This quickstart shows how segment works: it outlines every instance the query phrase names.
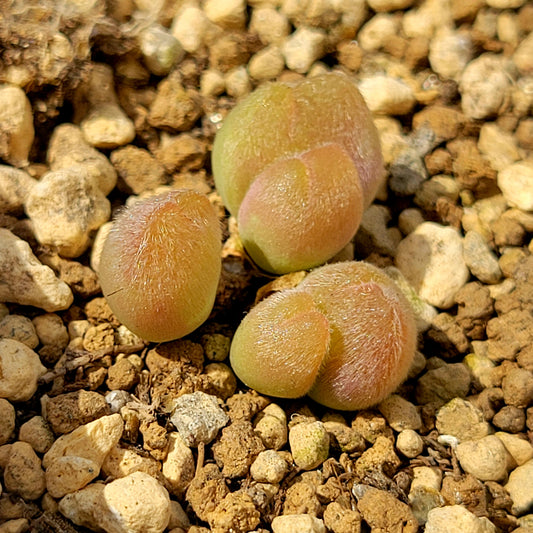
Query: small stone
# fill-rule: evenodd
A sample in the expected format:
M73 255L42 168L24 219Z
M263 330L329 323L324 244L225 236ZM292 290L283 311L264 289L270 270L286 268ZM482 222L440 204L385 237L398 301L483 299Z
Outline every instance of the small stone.
M304 422L292 427L289 432L289 443L292 456L297 466L303 470L312 470L316 468L328 458L329 450L329 434L321 421L314 422Z
M252 12L249 27L249 31L258 35L261 41L265 44L279 44L290 34L290 25L286 15L273 7L267 6L261 6L256 8Z
M530 442L518 435L509 434L505 432L500 431L495 433L495 434L502 442L518 466L519 466L533 459L533 446Z
M384 473L388 476L392 477L400 465L400 460L394 450L393 442L386 437L379 436L371 448L367 449L356 462L355 471L361 479L372 473Z
M225 496L223 500L219 502L214 510L208 517L208 522L213 532L226 532L245 533L254 530L260 522L260 514L253 502L251 496L244 492L240 491L236 491Z
M244 0L226 0L222 1L218 0L206 0L203 6L205 14L209 20L227 30L236 29L243 29L245 23L246 11L246 6Z
M179 42L174 36L170 34L166 28L158 24L152 24L139 34L139 44L144 62L150 71L157 76L163 76L169 73L173 66L179 62L184 57L184 51Z
M388 226L391 216L389 209L384 206L378 205L372 205L364 212L359 229L354 240L354 244L357 250L366 255L374 252L385 255L394 256L397 245L401 237L396 229Z
M282 53L279 47L275 45L270 45L256 53L255 55L251 57L248 65L248 69L251 77L257 80L268 80L276 78L281 74L285 66L285 61Z
M496 533L496 527L485 517L479 518L464 507L459 505L445 506L447 507L436 508L429 511L425 529L425 533L447 533L451 531L460 531L466 533Z
M407 400L396 394L392 394L378 405L378 409L387 420L389 424L394 430L399 432L405 429L409 429L416 430L422 428L422 421L420 415L416 406Z
M208 463L199 469L188 488L186 494L186 500L196 515L203 521L207 521L210 515L216 507L219 502L222 501L229 491L224 477L215 463Z
M504 406L494 416L491 422L498 429L511 433L518 433L524 430L525 427L526 417L524 410L514 406Z
M422 183L416 192L414 202L425 211L436 211L437 209L438 201L442 198L447 199L454 203L456 202L459 196L460 190L459 186L455 179L449 176L437 175Z
M127 476L134 472L139 471L144 472L159 480L163 481L161 474L161 464L152 457L148 455L141 455L132 449L128 448L122 448L117 443L106 456L102 465L101 471L106 477L110 477L115 479Z
M510 475L507 483L504 487L510 495L513 502L512 513L519 516L531 511L533 504L533 459L532 459L513 470Z
M243 66L237 66L226 73L225 78L225 85L228 95L238 98L248 94L251 90L251 83L247 69Z
M453 31L445 26L437 31L430 43L428 60L433 71L443 78L459 79L464 69L471 59L473 54L473 47L470 36L467 32Z
M62 123L54 129L48 146L47 159L50 165L50 169L54 171L64 169L78 165L82 165L86 172L95 179L102 193L106 196L114 189L117 181L117 175L113 166L105 156L91 145L87 143L79 126L67 123Z
M0 130L2 133L0 140L0 157L5 161L15 166L24 166L28 161L28 157L34 138L33 116L31 104L23 90L19 87L13 86L3 83L0 87Z
M110 203L101 191L96 181L87 171L85 167L80 165L46 173L32 190L26 204L26 211L33 223L36 236L41 244L56 248L60 254L66 257L76 257L82 254L89 246L91 233L108 220L110 215Z
M178 12L174 18L171 27L171 34L178 40L185 51L190 53L194 53L202 46L206 32L210 23L203 10L195 5L190 5L186 4Z
M485 420L482 412L471 403L461 398L455 398L440 408L436 417L436 427L440 435L451 435L457 438L460 442L470 440L475 440L487 436L490 431L490 425Z
M506 476L508 463L507 451L501 440L497 437L493 435L488 435L480 439L467 441L459 443L456 449L457 457L464 471L473 475L482 481L497 481L501 480Z
M533 401L533 372L522 368L515 368L506 373L502 381L502 388L505 404L523 408L530 406Z
M474 230L471 230L466 232L463 242L463 254L466 265L474 276L484 283L491 284L498 283L502 277L502 273L496 256L487 243L481 234Z
M327 505L323 515L324 524L327 528L335 533L360 533L361 529L361 514L356 510L349 509L342 506L337 502L334 501Z
M207 69L202 72L200 80L200 93L204 96L217 96L224 92L225 88L225 82L224 75L220 72L214 69Z
M424 218L420 209L416 208L407 208L400 213L398 217L398 226L404 235L407 235L413 232L418 226L424 222Z
M201 342L206 358L212 361L220 362L226 359L229 354L230 342L231 344L230 338L224 335L217 333L206 334L201 337Z
M468 281L469 273L463 257L463 247L462 240L457 230L431 222L424 222L398 244L396 258L396 265L402 273L415 289L420 297L432 305L445 309L451 307L454 303L455 294Z
M38 379L46 372L46 368L42 365L38 355L24 344L18 341L10 339L0 339L0 398L4 398L12 402L27 401L33 396L37 389L38 383Z
M356 415L351 424L352 428L357 432L368 442L372 444L381 436L386 437L392 441L393 439L393 432L384 417L374 411L359 411Z
M514 136L501 128L497 123L491 122L486 122L481 127L479 135L478 146L479 150L487 159L494 170L499 171L504 169L520 159L520 153Z
M59 280L50 268L41 264L34 255L28 243L17 237L7 229L0 228L0 301L17 303L23 305L30 305L50 311L64 310L70 306L73 300L73 295L67 284Z
M533 118L523 118L520 122L515 132L516 138L518 143L520 147L530 150L533 150Z
M524 37L518 45L513 55L513 60L514 64L518 69L524 76L529 75L533 72L533 62L531 58L533 54L533 39L530 33ZM522 0L518 0L519 3Z
M14 433L15 427L16 418L15 414L15 410L12 404L4 398L0 398L0 446L4 445L10 440Z
M326 533L326 528L322 520L313 516L306 514L294 514L290 515L276 516L271 523L273 533L293 533L297 531L299 533Z
M179 497L184 494L193 478L195 473L195 461L191 450L178 432L171 432L168 436L168 451L166 459L163 461L162 472L164 478L171 493Z
M0 533L24 533L29 530L29 523L28 519L24 518L17 518L19 519L8 520L3 523L0 527Z
M427 517L430 510L435 508L440 507L444 504L444 500L440 493L440 489L442 478L442 474L438 469L430 467L414 467L413 470L414 477L410 488L408 497L414 514L420 524L425 524L427 521Z
M266 450L259 453L255 460L250 467L250 473L253 479L258 482L269 483L280 483L287 473L288 471L288 465L287 463L280 454L273 450Z
M359 84L359 89L367 105L372 112L377 114L396 115L403 115L409 113L415 104L416 100L412 88L400 80L389 76L379 74L371 77L367 77L362 79Z
M285 58L285 61L288 68L298 73L305 74L310 68L314 62L322 57L326 39L325 33L320 29L309 28L301 26L287 38L282 46L282 52Z
M46 488L49 494L55 498L61 498L84 487L99 475L100 470L100 466L92 460L81 457L69 455L58 458L51 463L46 470Z
M533 211L533 163L526 160L511 164L500 171L497 178L498 185L502 191L505 198L509 204L525 211Z
M19 434L19 440L30 444L35 451L43 454L47 452L55 440L54 436L49 426L44 418L40 416L35 416L20 426Z
M508 105L512 76L509 71L508 60L495 54L485 53L470 62L463 71L459 85L459 90L461 94L461 103L464 114L470 119L483 119L497 114Z
M363 518L370 526L373 532L385 532L400 531L403 533L416 533L418 530L418 522L408 505L400 501L388 492L365 485L359 485L355 484L352 490L358 501L358 508Z
M366 448L366 444L362 436L353 428L349 426L343 416L338 413L326 413L322 419L324 426L332 438L330 446L338 447L342 452L351 453L358 451L362 451Z
M31 349L35 349L39 345L39 340L32 322L29 318L21 315L8 315L0 320L0 338L16 340L26 345Z
M200 442L207 444L215 438L221 428L225 426L229 420L228 415L223 411L219 405L219 400L214 396L199 391L191 394L184 394L177 399L172 413L170 419L188 446L193 447L198 446Z
M411 7L415 0L369 0L368 4L373 10L377 12L402 10Z
M66 496L59 502L59 509L61 513L76 524L81 526L98 527L106 531L117 533L163 533L170 519L170 500L167 491L151 476L142 472L135 472L127 476L116 480L104 485L99 483L90 485L81 490Z
M398 435L396 441L396 448L405 456L409 458L414 458L421 454L424 448L424 444L421 436L415 431L411 429L403 429Z
M286 444L288 436L287 420L285 411L279 406L273 403L266 406L256 417L254 423L254 430L260 437L263 443L267 449L279 450Z
M155 99L153 101L148 116L148 120L149 124L157 128L166 129L173 131L189 131L195 123L200 117L202 112L199 95L193 90L184 88L181 83L177 71L175 76L173 73L160 82Z
M394 15L387 13L379 13L365 23L358 33L358 42L362 49L367 52L377 51L385 47L386 43L398 33L399 27L399 21Z
M3 480L6 491L18 495L27 500L35 500L41 497L46 488L45 479L45 475L41 467L41 461L29 443L21 442L16 442L11 445L8 461L5 466Z
M416 193L420 186L427 178L427 172L422 158L415 148L407 144L399 144L397 149L395 149L392 155L389 167L390 174L389 185L392 191L401 196L408 196Z
M466 397L470 388L471 379L470 372L464 364L460 363L448 364L427 371L418 381L416 389L416 399L418 403L423 404L431 403L435 402L441 405L457 397L462 398Z
M29 175L26 171L5 165L0 165L0 212L17 216L22 214L24 209L24 205L29 193L37 181Z

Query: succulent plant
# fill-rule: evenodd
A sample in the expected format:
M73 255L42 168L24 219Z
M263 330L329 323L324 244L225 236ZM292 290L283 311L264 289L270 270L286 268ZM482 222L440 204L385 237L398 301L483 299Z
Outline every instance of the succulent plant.
M104 296L118 319L132 331L146 340L161 342L179 338L193 331L207 319L213 306L221 269L221 233L219 219L206 196L191 190L179 190L140 201L123 210L116 219L102 249L99 270L99 277Z
M246 250L256 264L264 270L279 274L314 267L324 263L342 249L353 237L360 223L363 211L373 200L384 173L383 163L378 135L370 113L354 82L345 75L331 73L307 79L297 84L277 82L263 85L242 101L227 115L215 138L212 155L212 166L216 186L229 212L237 218L240 236Z
M397 388L407 375L416 349L416 328L413 313L409 303L391 279L375 266L362 262L351 261L323 266L313 271L296 287L274 293L256 305L245 317L237 329L231 345L230 360L235 373L245 384L261 393L277 397L294 398L307 394L316 401L328 407L343 410L362 409L378 403Z

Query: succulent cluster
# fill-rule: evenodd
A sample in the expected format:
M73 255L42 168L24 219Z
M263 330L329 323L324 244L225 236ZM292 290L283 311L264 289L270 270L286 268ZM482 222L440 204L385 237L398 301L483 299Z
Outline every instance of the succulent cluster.
M215 184L229 212L236 217L242 242L253 261L264 270L278 274L316 267L328 261L350 241L357 230L364 210L372 201L384 173L378 137L369 112L354 83L346 75L328 74L294 84L270 83L259 88L230 112L215 139L212 158ZM296 288L276 293L259 303L243 320L233 339L230 357L235 374L247 385L263 393L283 397L310 396L321 404L338 409L360 409L378 402L394 390L406 376L415 351L416 330L410 305L385 273L368 264L354 261L323 266L312 271ZM104 295L119 320L135 333L148 340L160 342L179 338L193 331L207 319L214 303L221 266L219 221L207 197L189 190L180 190L138 202L118 215L102 250L99 274Z

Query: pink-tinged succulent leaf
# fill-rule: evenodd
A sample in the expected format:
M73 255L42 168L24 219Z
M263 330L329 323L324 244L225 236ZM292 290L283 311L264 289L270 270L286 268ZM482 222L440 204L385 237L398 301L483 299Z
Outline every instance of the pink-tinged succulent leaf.
M305 395L313 383L329 344L329 326L326 317L317 310L311 297L305 293L287 290L272 295L254 307L243 320L236 332L231 345L230 359L233 370L246 385L263 393L279 397L293 398Z
M252 320L240 325L235 337L242 346L238 349L243 357L234 369L238 377L261 393L284 397L262 378L266 374L255 360L256 346L260 346L262 354L283 354L280 377L284 375L284 369L291 368L291 379L297 381L297 364L304 370L307 384L310 380L309 368L305 362L308 353L321 353L323 357L319 364L313 359L314 380L307 390L295 389L289 397L296 397L307 393L316 401L331 408L346 410L362 409L378 403L395 390L406 377L416 349L416 326L410 305L391 279L376 267L362 262L348 262L323 266L313 271L295 288L290 290L290 298L283 299L283 291L267 298L251 311ZM325 318L329 334L327 348L324 352L321 346L314 350L309 343L302 352L303 340L288 329L304 331L298 324L300 315L287 309L296 299L296 295L300 295L302 304ZM276 314L283 303L283 313L291 316L291 320L284 320L284 335L265 335L276 321ZM268 375L275 375L276 357L270 357ZM246 380L241 375L241 367L247 368ZM291 345L289 350L283 350L286 343ZM258 368L259 379L253 375ZM272 337L276 339L274 345L270 345ZM313 342L313 337L309 336L307 342ZM242 337L241 327L246 330Z
M357 220L361 218L362 210L370 204L384 175L379 139L371 115L355 85L348 77L340 74L327 74L307 79L297 84L272 83L261 86L229 113L215 139L212 156L213 172L217 189L229 211L237 217L240 228L242 204L246 203L259 211L259 217L264 216L265 210L258 207L264 198L253 198L258 192L275 189L280 181L280 186L286 187L289 177L285 172L287 166L292 168L292 160L310 156L315 150L322 150L327 146L337 146L329 151L329 158L320 164L313 187L322 184L316 191L316 197L329 186L336 187L338 154L343 153L353 167L351 175L357 186L344 191L346 195L358 194L356 200L350 197L349 202L358 206ZM331 209L326 201L322 209L317 201L317 211L309 215L327 225L336 217L342 223L344 213ZM341 235L350 235L327 259L334 255L352 238L355 231L352 226L353 219L349 217ZM325 261L314 258L310 262L295 268L309 268ZM248 244L255 242L254 235L247 229ZM286 232L281 228L281 235L269 239L284 240ZM267 262L275 264L278 260L267 257ZM257 179L263 182L260 186L253 187ZM264 241L264 235L258 235L257 241ZM253 260L255 250L248 250ZM242 212L250 212L250 206ZM278 213L279 206L272 213Z
M258 266L270 272L285 273L320 265L341 250L357 231L363 210L361 187L353 161L339 145L327 144L295 157L276 161L265 169L251 185L241 205L238 213L240 236L245 247ZM326 181L323 176L329 173L330 179ZM335 214L325 218L324 213Z
M132 331L146 340L161 342L176 339L188 334L198 327L207 319L213 306L221 268L221 233L219 221L214 210L207 197L191 190L180 190L157 196L138 202L121 212L116 219L103 247L99 270L99 277L104 295L117 318Z

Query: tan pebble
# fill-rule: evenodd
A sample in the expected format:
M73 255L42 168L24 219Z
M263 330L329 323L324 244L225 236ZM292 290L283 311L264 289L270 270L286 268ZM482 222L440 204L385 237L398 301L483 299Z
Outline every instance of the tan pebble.
M288 465L287 463L280 454L273 450L265 450L258 455L250 468L250 473L254 480L258 482L269 483L280 483L288 471Z
M24 518L15 518L17 519L8 520L1 525L0 526L0 533L23 533L27 531L29 527L29 523L28 519Z
M24 208L24 204L29 193L37 181L29 175L26 171L15 168L8 165L0 165L0 211L4 213L11 214L15 216L23 214Z
M106 456L102 466L102 472L107 476L114 478L124 477L136 471L141 471L146 473L157 479L160 475L161 467L160 463L151 457L142 455L131 449L120 447L117 443Z
M398 79L388 76L380 74L364 78L359 82L359 88L364 98L367 105L372 112L379 114L401 115L409 113L415 104L415 97L412 88L402 81Z
M277 44L290 34L290 25L286 15L282 12L270 6L265 6L253 9L251 16L249 27L249 31L257 34L263 43L268 44Z
M260 513L256 508L250 496L244 492L237 491L226 495L223 500L219 502L214 510L208 518L209 524L214 532L236 531L252 531L260 523Z
M422 425L422 421L420 415L416 406L407 400L396 394L391 395L378 405L379 410L387 420L390 426L396 431L400 431L404 429L409 429L418 430Z
M100 466L92 460L81 457L68 455L58 458L50 464L46 470L46 487L51 496L55 498L60 498L68 494L76 491L84 487L99 475L100 470Z
M304 422L292 427L289 432L289 441L291 453L296 464L300 468L304 470L310 470L314 469L327 459L329 452L329 435L322 422L317 421L312 423Z
M469 34L465 32L453 31L446 27L438 30L436 34L430 42L429 53L429 60L432 70L443 78L448 78L458 80L467 64L471 60L473 53L473 46Z
M533 34L529 33L521 42L518 46L513 56L513 61L517 68L525 75L530 75L533 71L533 62L532 58L533 54Z
M462 468L466 472L471 474L483 481L498 481L503 479L507 475L508 460L507 451L501 440L497 437L493 435L488 435L480 439L459 443L456 449L457 457Z
M371 18L360 30L358 34L358 43L362 49L368 52L377 51L383 48L391 37L397 34L399 27L398 19L392 15L387 13L380 13Z
M518 435L497 431L495 434L502 442L518 466L519 466L533 459L533 446L530 442Z
M246 3L242 0L206 0L203 6L204 12L209 20L227 30L236 29L243 29L245 23L246 13Z
M237 98L248 94L251 90L251 84L248 72L245 66L237 66L225 74L225 85L227 94Z
M248 69L251 77L257 80L266 80L273 79L279 76L284 69L285 63L283 56L279 47L275 45L271 45L261 50L251 57L248 65Z
M469 531L483 533L496 533L496 527L485 517L480 518L461 505L452 505L439 508L435 508L429 511L425 531L428 533L444 533L447 531Z
M197 51L203 44L205 34L210 23L207 18L203 10L195 5L186 5L180 9L174 18L171 27L171 33L180 43L183 48L186 52L193 53Z
M256 417L254 424L254 430L261 438L266 448L277 450L281 449L287 441L288 434L286 414L284 410L276 404L268 404Z
M282 52L284 56L287 67L296 72L302 74L308 72L312 64L322 56L326 38L325 33L319 29L301 27L287 37L282 46Z
M300 533L326 533L326 529L323 521L320 519L310 515L304 514L294 514L275 517L271 524L273 533L293 533L297 531Z
M11 447L8 461L4 470L4 484L6 491L16 494L27 500L34 500L40 497L46 489L45 474L41 467L41 461L29 443L21 442L16 442Z
M34 349L38 346L39 342L36 332L31 320L25 316L12 314L14 315L9 315L0 320L0 338L8 338L19 341L27 346L31 349Z
M224 92L225 88L225 82L224 75L220 72L213 69L209 69L202 72L200 80L200 93L204 96L217 96Z
M41 453L46 453L53 443L55 438L49 426L44 418L40 416L35 416L20 426L19 434L19 440L29 443L36 452Z
M398 450L405 456L409 458L414 458L421 454L424 448L424 444L422 439L420 435L415 431L411 429L404 429L398 434L396 442L396 446Z
M15 415L15 410L12 404L4 398L0 398L0 446L4 445L10 440L14 433L15 427L16 416Z
M164 27L158 24L152 24L139 34L139 45L145 64L152 73L158 76L163 76L169 73L173 66L180 61L184 55L184 51L178 40Z
M168 436L168 453L166 458L163 462L162 471L163 476L167 482L170 492L176 496L180 496L185 492L193 478L195 473L195 461L191 450L178 432L171 432Z
M411 6L414 2L414 0L369 0L368 3L373 10L377 12L402 10L407 8Z

